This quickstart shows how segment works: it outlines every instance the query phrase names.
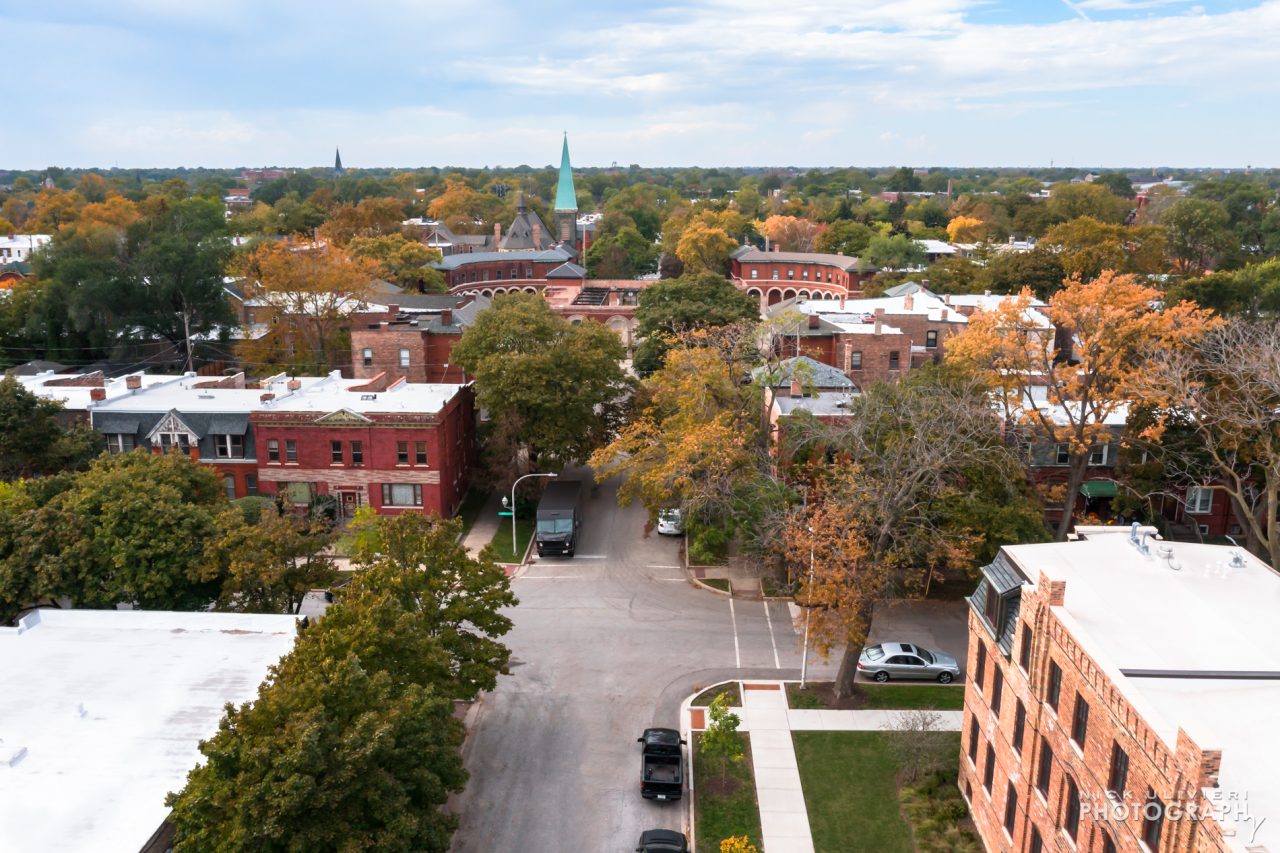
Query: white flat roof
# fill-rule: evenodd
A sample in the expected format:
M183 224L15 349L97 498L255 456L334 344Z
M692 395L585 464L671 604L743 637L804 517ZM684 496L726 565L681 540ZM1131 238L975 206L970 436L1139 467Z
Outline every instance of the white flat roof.
M93 407L94 412L167 412L175 409L188 412L245 413L265 408L260 396L266 393L274 393L279 397L290 393L287 388L287 380L281 379L260 388L198 388L198 384L220 380L218 376L182 376L178 377L164 377L166 382L144 385L144 389L114 397ZM295 377L304 389L323 383L333 381L333 377Z
M918 315L927 317L931 322L949 322L966 325L968 320L956 307L948 305L935 295L918 292L909 295L912 307L907 308L908 295L893 297L855 298L845 299L843 304L835 300L797 300L792 308L802 314L818 314L824 317L835 314L873 314L876 309L883 309L886 315ZM944 310L947 314L946 321L942 319Z
M23 619L20 628L0 628L0 785L0 850L137 852L166 817L165 794L182 788L189 770L203 760L197 743L215 734L226 702L238 704L253 698L269 667L291 648L296 634L295 616L140 611L40 610Z
M73 378L75 374L56 374L50 370L36 375L15 377L28 391L40 397L62 403L67 410L85 410L92 404L90 386L52 386L45 384L50 381ZM103 386L108 400L129 394L124 376L105 380ZM142 386L145 389L181 378L173 375L145 374L136 374L141 376Z
M331 379L323 383L318 383L288 396L271 401L262 408L266 411L298 411L328 413L344 409L358 413L405 413L432 414L440 411L465 386L458 384L424 383L399 383L384 391L351 390L366 384L368 380Z
M1125 532L1104 536L1086 531L1087 540L1076 542L1012 546L1004 549L1036 584L1041 576L1066 582L1065 601L1058 613L1083 648L1098 662L1172 751L1176 747L1177 729L1181 726L1202 750L1222 750L1220 790L1247 798L1252 815L1272 818L1259 828L1256 842L1280 851L1280 738L1268 734L1280 707L1280 680L1257 680L1129 677L1119 670L1280 672L1280 576L1242 549L1226 546L1149 540L1149 554L1141 554ZM1230 565L1235 556L1242 556L1242 566ZM1253 827L1241 826L1244 841Z

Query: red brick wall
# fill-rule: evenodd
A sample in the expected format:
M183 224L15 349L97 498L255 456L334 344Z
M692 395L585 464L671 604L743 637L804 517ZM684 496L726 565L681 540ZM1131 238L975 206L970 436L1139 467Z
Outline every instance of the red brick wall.
M449 286L454 287L466 284L478 284L485 283L499 285L513 281L527 283L544 284L546 273L561 265L564 261L503 261L499 260L468 263L446 274ZM513 267L515 271L515 278L511 278ZM528 274L531 269L532 275Z
M355 378L371 378L384 371L387 375L405 376L411 383L460 383L466 381L465 373L450 361L451 349L461 339L461 334L429 332L412 326L381 326L377 329L354 329L351 334L353 374ZM400 349L408 349L410 354L409 367L400 367ZM366 348L372 350L372 364L365 366L363 353Z
M833 336L836 366L842 370L859 386L865 386L878 381L896 381L909 371L911 363L911 339L906 334L881 332L881 334L842 334ZM852 355L855 351L861 353L861 369L854 369ZM898 353L898 369L890 369L890 355L894 352Z
M359 492L361 504L369 504L390 515L405 511L398 507L383 508L381 486L385 483L408 483L422 485L422 512L452 515L466 490L475 454L473 393L465 387L438 415L370 415L373 423L345 425L313 423L317 416L286 412L260 412L252 414L259 465L259 492L274 495L286 482L311 482L318 494L336 494L344 490ZM363 443L363 466L354 466L351 462L351 441ZM410 463L404 466L397 461L397 443L409 443ZM273 438L279 440L280 462L269 462L268 441ZM427 443L427 465L416 464L415 455L417 442ZM286 440L297 441L297 463L286 462ZM342 442L343 463L333 464L331 441Z
M1113 744L1118 743L1128 756L1129 820L1084 811L1081 815L1075 850L1101 851L1105 831L1123 853L1146 851L1140 840L1143 825L1140 810L1149 785L1167 806L1197 798L1202 754L1180 731L1180 745L1173 751L1155 734L1100 666L1078 645L1049 605L1050 590L1040 589L1028 594L1025 587L1011 659L1004 658L983 622L971 611L969 617L969 642L959 785L969 796L974 822L989 851L1027 851L1033 826L1039 830L1046 851L1072 850L1060 830L1067 808L1067 776L1074 780L1085 804L1104 806ZM1216 824L1165 820L1159 852L1222 850ZM1078 694L1089 705L1088 726L1082 750L1070 739ZM1047 799L1036 788L1040 759L1046 742L1054 754ZM1004 828L1007 785L1012 779L1017 799L1016 820L1011 838ZM1046 703L1051 660L1062 669L1057 711ZM1017 702L1027 709L1021 751L1012 747ZM999 717L991 712L996 668L1004 674ZM1031 628L1030 660L1026 672L1020 665L1024 624ZM988 744L994 748L993 778L990 795L984 787ZM978 681L979 645L986 647L986 670ZM977 762L970 759L974 721L977 725ZM1062 589L1068 603L1071 589Z

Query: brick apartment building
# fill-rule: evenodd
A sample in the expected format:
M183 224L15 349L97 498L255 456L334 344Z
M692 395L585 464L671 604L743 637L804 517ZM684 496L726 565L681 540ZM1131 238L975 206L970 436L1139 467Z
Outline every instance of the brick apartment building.
M335 377L268 402L250 416L257 444L259 487L262 494L282 493L295 505L306 505L316 494L336 496L341 516L350 517L359 506L370 505L383 514L418 511L449 516L455 512L465 494L476 452L474 395L470 384L414 384L382 375L367 381L350 381Z
M737 286L760 301L761 312L786 300L819 300L861 295L863 283L873 277L876 270L854 257L834 254L770 251L766 252L751 246L742 246L730 255L730 277Z
M1280 742L1272 734L1280 699L1280 575L1238 548L1156 540L1151 529L1082 527L1075 542L1003 547L970 598L969 643L959 782L987 851L1111 853L1178 853L1200 851L1255 853L1280 850Z
M382 373L404 376L410 383L457 383L467 381L463 370L451 362L450 354L466 328L472 324L477 314L490 306L490 300L484 296L446 297L450 307L427 310L412 309L403 312L400 305L389 305L387 318L378 318L364 324L354 325L351 332L352 372L355 378L370 379Z

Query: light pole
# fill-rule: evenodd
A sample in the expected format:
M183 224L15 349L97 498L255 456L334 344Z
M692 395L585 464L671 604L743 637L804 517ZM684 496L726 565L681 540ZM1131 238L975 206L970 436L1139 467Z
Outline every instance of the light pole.
M517 540L516 511L515 496L517 484L524 479L532 477L545 477L554 478L559 475L555 473L530 473L517 478L514 482L511 490L510 509L512 520L512 531L513 543L512 547L513 559L519 556L516 553L518 545ZM503 503L507 504L507 500L504 496Z
M806 684L808 651L810 628L810 614L812 607L812 589L814 574L814 545L812 540L813 528L808 526L807 531L811 534L810 551L810 563L806 593L806 599L804 645L802 663L801 682L800 686L803 690Z

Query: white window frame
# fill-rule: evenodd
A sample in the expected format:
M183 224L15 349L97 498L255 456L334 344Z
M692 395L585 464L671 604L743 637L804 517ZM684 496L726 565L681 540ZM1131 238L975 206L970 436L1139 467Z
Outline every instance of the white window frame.
M373 350L370 348L363 348L362 353L362 360L363 366L368 367L373 366Z
M1070 443L1059 443L1055 445L1054 465L1069 465L1071 462ZM1063 459L1064 453L1066 457L1065 462Z
M419 507L423 506L422 493L422 485L413 483L385 483L382 487L384 501L382 506L393 507ZM406 504L397 500L397 490L401 490L399 497L404 497L403 491L408 489L412 500Z
M409 367L411 363L411 353L409 349L403 348L399 350L399 367Z
M245 459L244 446L244 435L214 434L212 437L214 441L216 458L225 459ZM238 454L236 450L235 439L239 442Z
M1212 511L1214 489L1208 486L1192 486L1187 489L1186 498L1186 514L1191 515L1206 515Z
M1110 443L1098 445L1091 448L1088 464L1093 467L1104 467L1113 465L1115 461L1114 444Z
M134 449L136 445L136 438L134 434L122 433L109 433L105 435L107 451L112 454L125 453Z

